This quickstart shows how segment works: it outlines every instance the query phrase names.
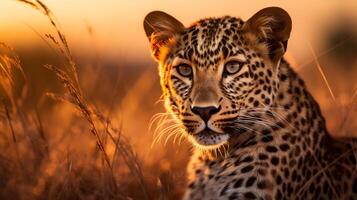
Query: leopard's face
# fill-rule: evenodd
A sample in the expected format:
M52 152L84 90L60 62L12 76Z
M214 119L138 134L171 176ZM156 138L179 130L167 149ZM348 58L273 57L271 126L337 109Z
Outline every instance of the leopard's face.
M161 44L161 50L154 52L160 62L160 73L161 83L166 103L167 110L172 113L180 124L191 141L197 146L204 148L216 148L223 144L227 143L229 139L238 135L247 128L247 124L254 122L256 117L263 113L265 109L273 104L278 85L277 73L279 61L274 60L266 42L261 42L258 37L244 30L245 22L238 18L230 17L212 18L202 20L187 28L182 29L178 34Z

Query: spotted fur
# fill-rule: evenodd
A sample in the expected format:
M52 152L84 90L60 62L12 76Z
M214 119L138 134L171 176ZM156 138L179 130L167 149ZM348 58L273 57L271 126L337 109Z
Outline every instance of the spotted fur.
M328 199L357 199L356 159L353 153L351 143L332 139L326 129L326 125L318 104L310 94L302 80L282 57L286 49L291 27L291 21L285 10L273 7L264 9L245 22L239 18L233 17L209 18L201 20L186 28L178 21L165 13L157 11L151 13L145 18L144 26L150 41L154 58L159 62L160 77L167 110L175 115L178 123L182 125L183 132L197 148L188 166L188 187L184 199ZM233 59L235 73L229 74L227 66ZM190 76L183 76L178 69L183 66L186 74L192 71Z

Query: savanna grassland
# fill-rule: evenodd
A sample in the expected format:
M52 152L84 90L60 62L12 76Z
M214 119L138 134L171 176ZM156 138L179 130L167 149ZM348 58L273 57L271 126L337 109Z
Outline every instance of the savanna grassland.
M174 129L174 121L164 111L156 67L146 67L154 63L148 60L106 62L95 48L95 27L87 26L88 37L93 39L92 45L95 57L87 58L77 57L67 39L70 32L64 34L55 15L42 0L18 0L18 4L34 10L48 20L48 33L37 33L48 50L33 47L31 50L11 47L4 41L0 41L0 199L178 199L184 190L185 182L185 170L192 148ZM306 82L310 90L319 103L326 118L329 131L336 137L357 137L357 30L352 26L335 26L325 33L325 44L319 54L311 44L306 47L310 57L299 60L288 54L287 58Z

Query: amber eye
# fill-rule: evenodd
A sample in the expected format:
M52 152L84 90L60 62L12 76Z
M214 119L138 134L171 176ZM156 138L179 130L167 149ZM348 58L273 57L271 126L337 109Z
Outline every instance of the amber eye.
M193 72L193 71L190 65L186 64L181 64L177 66L176 65L176 69L179 74L184 77L191 77Z
M240 70L244 64L243 62L239 61L230 61L226 63L224 67L224 72L228 74L234 74L240 71Z

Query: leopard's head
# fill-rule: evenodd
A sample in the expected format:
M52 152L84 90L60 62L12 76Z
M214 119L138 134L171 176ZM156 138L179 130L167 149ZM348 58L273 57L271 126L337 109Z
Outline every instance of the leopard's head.
M279 84L278 77L279 63L286 50L287 44L291 29L291 20L287 12L277 7L270 7L261 10L245 22L239 18L226 16L219 18L209 18L201 20L188 27L186 27L175 18L161 11L153 11L146 16L144 22L144 29L150 42L152 55L159 64L159 72L167 111L172 113L184 129L186 134L196 146L207 148L216 148L228 142L232 138L240 134L240 130L244 130L244 124L254 122L254 116L269 106L273 105Z

